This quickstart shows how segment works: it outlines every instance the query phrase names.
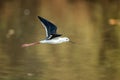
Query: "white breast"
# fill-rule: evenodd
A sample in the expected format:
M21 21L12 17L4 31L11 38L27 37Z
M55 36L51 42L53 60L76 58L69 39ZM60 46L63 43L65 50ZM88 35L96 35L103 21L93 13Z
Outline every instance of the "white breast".
M57 44L62 43L62 39L59 37L49 40L44 40L40 41L40 43L44 43L53 44Z

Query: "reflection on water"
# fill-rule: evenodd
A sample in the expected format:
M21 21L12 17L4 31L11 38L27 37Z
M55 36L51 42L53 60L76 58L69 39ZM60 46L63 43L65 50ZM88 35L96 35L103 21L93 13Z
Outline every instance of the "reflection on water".
M17 48L22 49L16 51L15 48L12 48L11 51L8 49L4 50L6 51L0 50L1 54L0 52L0 79L3 80L41 80L39 79L46 80L59 80L63 78L65 79L63 80L70 80L74 79L78 80L80 79L85 80L89 79L90 80L112 80L114 79L119 80L119 70L120 66L119 62L120 58L119 54L119 50L114 50L109 52L109 51L104 55L104 59L100 59L98 55L99 54L94 53L88 48L84 48L80 46L67 43L66 44L56 45L42 45L31 47L24 49L23 49L19 47ZM46 49L42 49L43 46ZM7 51L9 52L4 52Z
M99 0L97 1L88 2L88 0L81 1L77 0L51 0L51 3L47 0L31 0L31 2L28 0L15 0L9 1L5 0L1 0L0 7L1 10L0 15L0 80L119 80L120 70L120 62L119 64L120 59L119 38L120 40L119 33L120 35L119 29L119 25L109 24L107 23L109 16L114 16L113 13L117 11L110 12L106 7L106 4L112 9L117 7L115 0L114 0L114 4L110 4L113 3L108 1L105 4L104 1ZM39 22L37 18L38 15L45 17L47 19L49 19L56 24L57 24L59 29L58 32L63 34L63 36L67 36L70 38L71 42L55 45L46 44L42 44L35 46L24 48L21 47L21 44L28 42L32 42L37 41L44 38L45 33L43 28ZM114 9L117 10L119 9Z
M43 63L44 65L45 67L45 63L41 62L43 61L35 54L31 54L31 51L28 55L27 52L23 51L25 52L21 51L15 50L15 48L12 48L11 51L8 49L4 49L9 52L5 52L3 50L1 54L0 52L1 57L0 55L0 69L1 67L0 75L1 75L0 79L3 80L22 80L20 79L25 80L31 80L35 79L34 80L38 78L38 76L40 80L41 74L43 74Z
M78 80L80 79L85 80L89 79L90 80L118 80L119 78L119 71L120 67L119 62L120 59L119 52L118 50L110 51L109 51L105 54L104 59L99 59L100 56L89 48L82 48L85 47L80 45L80 46L67 43L66 44L56 45L49 45L45 44L45 45L42 44L38 46L31 47L24 49L20 49L23 51L16 51L13 47L13 52L11 51L7 52L3 51L1 51L0 55L0 79L3 80L44 80L42 79L51 80L58 80L62 79L67 80L71 80L73 79ZM8 51L8 49L4 49L7 51Z

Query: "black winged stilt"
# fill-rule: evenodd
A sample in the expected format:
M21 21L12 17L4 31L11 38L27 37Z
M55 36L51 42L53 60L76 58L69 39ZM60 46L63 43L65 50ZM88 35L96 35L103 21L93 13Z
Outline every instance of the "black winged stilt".
M38 44L42 43L55 44L59 44L65 42L69 42L69 38L67 37L61 37L61 34L57 34L57 29L56 25L55 25L49 21L39 16L38 17L38 18L40 21L42 25L45 29L46 33L46 39L38 41L38 42L29 43L27 44L23 44L22 47L26 47Z

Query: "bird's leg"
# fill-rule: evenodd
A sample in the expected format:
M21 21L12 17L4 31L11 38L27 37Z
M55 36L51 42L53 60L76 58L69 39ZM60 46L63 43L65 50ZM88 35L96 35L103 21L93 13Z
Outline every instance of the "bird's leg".
M40 44L40 42L32 42L34 43L23 44L22 47L27 47L32 46L38 44Z

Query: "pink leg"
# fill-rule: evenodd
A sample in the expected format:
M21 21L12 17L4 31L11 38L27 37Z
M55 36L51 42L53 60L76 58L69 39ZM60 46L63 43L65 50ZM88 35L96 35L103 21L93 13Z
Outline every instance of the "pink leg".
M32 42L34 43L23 44L22 47L27 47L35 45L40 44L40 42Z

